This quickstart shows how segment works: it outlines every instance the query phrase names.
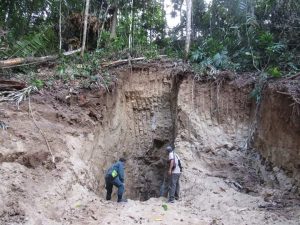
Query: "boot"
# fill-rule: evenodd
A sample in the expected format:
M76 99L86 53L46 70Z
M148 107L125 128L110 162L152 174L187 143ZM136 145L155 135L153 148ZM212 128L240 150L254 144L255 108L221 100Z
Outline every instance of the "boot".
M122 198L122 195L118 195L118 199L117 202L121 203L122 202L127 202L127 199Z
M109 200L107 201L111 200L111 195L108 195L107 193L106 198L106 200Z

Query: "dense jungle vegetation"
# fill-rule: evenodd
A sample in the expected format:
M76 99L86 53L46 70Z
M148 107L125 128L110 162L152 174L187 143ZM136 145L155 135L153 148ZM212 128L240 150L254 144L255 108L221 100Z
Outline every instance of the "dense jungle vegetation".
M186 58L200 71L230 70L239 72L250 71L263 72L266 76L277 77L294 74L300 71L300 0L214 0L210 1L198 0L92 0L83 1L79 0L25 0L21 1L11 0L1 0L0 5L0 57L2 61L20 57L25 58L52 55L59 55L58 73L65 75L70 62L75 64L80 62L83 66L73 67L73 76L92 76L99 63L109 60L114 60L141 57L154 58L160 55L167 55L174 58ZM22 71L35 70L31 63L26 63L21 66L13 67L14 70ZM174 27L168 27L167 13L180 22ZM62 53L81 48L81 55L64 56ZM0 70L4 75L10 66L3 66ZM171 7L171 13L165 10L168 3ZM86 17L86 34L84 23Z

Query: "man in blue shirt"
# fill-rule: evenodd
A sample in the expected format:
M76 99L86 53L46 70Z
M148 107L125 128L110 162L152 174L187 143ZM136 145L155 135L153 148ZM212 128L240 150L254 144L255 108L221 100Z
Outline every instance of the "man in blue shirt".
M107 171L105 177L106 189L107 191L106 200L111 200L111 196L113 188L113 186L116 186L118 189L118 202L126 202L127 200L122 198L125 189L124 186L124 171L126 159L122 158L120 158L119 161L112 165Z

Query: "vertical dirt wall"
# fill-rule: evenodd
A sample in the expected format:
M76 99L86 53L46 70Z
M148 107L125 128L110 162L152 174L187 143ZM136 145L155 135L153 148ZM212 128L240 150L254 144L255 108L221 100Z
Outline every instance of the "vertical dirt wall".
M89 156L95 174L99 179L99 188L103 193L104 182L103 175L108 167L121 156L125 156L128 160L126 174L126 194L129 198L145 200L151 197L155 197L159 194L160 186L163 180L163 172L165 164L163 161L165 151L162 150L165 145L171 142L174 137L175 122L174 107L177 105L173 103L175 98L174 93L175 84L171 74L171 70L167 65L158 67L154 65L152 67L139 65L139 67L134 67L132 72L128 69L118 71L119 77L116 90L108 99L101 103L103 116L102 120L95 132L95 141Z
M276 83L271 83L265 89L259 111L257 121L257 128L254 141L254 146L262 155L265 159L273 164L273 167L284 168L289 174L289 175L295 178L300 182L300 109L299 104L295 103L290 95L285 91L287 90L282 91L277 87ZM298 86L298 92L300 87Z
M167 144L174 141L179 153L186 157L185 161L191 162L203 152L212 152L218 149L246 149L250 147L249 142L254 130L253 125L257 126L253 144L263 157L277 166L291 171L291 176L296 177L299 172L299 122L293 116L293 110L290 106L291 102L286 95L278 94L273 94L270 90L265 92L256 124L254 114L256 106L249 96L253 88L251 79L243 76L236 79L226 75L212 82L199 82L193 79L193 76L187 76L181 81L177 75L174 76L170 64L156 66L140 65L133 68L133 71L121 69L118 71L119 79L117 86L112 94L106 94L106 98L101 100L103 117L95 132L95 140L89 156L94 171L100 182L100 191L104 188L103 174L110 164L120 157L125 156L129 159L127 175L127 197L144 200L158 195L158 191L163 181L163 172L165 164L163 147Z
M194 80L193 76L181 76L175 72L172 64L165 63L161 65L154 64L148 65L138 64L131 70L122 68L118 69L118 81L112 93L105 94L97 100L98 110L102 115L94 132L91 147L84 149L83 160L90 165L94 175L99 182L98 189L101 195L105 195L103 175L108 167L122 155L128 158L126 174L127 196L133 199L145 200L159 195L159 191L163 182L166 163L164 147L168 144L174 142L178 152L182 156L187 166L193 166L196 159L201 159L203 153L213 152L223 149L234 150L244 150L253 146L270 162L289 171L291 176L295 177L299 176L299 116L295 118L291 100L286 96L266 89L257 120L255 120L255 104L249 95L253 89L253 79L248 76L235 78L225 74L212 82L201 82ZM251 146L249 145L254 129L254 125L258 126ZM213 164L213 160L207 163Z
M249 135L249 126L251 122L252 108L252 100L248 97L252 86L246 83L241 85L240 86L237 80L229 80L226 78L207 83L197 82L191 77L182 82L179 90L178 99L178 132L192 141L196 151L208 151L212 149L228 146L228 148L241 148L246 146ZM180 141L180 135L178 137Z

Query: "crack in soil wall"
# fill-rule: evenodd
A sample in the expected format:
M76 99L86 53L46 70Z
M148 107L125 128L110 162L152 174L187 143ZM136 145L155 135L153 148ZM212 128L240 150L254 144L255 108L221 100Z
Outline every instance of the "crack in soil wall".
M128 71L120 71L120 81L117 89L111 106L106 106L108 116L111 120L102 122L95 133L95 141L90 159L95 167L95 174L99 179L100 192L103 192L103 188L104 184L103 175L110 164L122 156L127 157L126 170L126 196L132 199L146 200L152 197L159 197L161 187L163 183L167 162L165 148L168 144L174 143L177 106L178 82L171 74L171 70L167 68L162 70L155 68L142 69L136 68L131 75Z

